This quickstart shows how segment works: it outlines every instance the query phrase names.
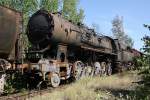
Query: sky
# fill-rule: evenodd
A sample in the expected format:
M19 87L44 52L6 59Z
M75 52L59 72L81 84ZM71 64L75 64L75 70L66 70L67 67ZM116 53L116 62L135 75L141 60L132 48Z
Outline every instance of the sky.
M111 31L112 25L111 23L115 16L123 16L123 23L125 32L133 39L134 43L134 48L140 50L141 47L142 49L143 44L142 40L140 39L146 35L150 35L150 31L146 28L143 27L143 24L149 24L150 26L150 0L78 0L80 1L79 6L81 8L84 10L84 16L85 14L84 22L86 25L91 27L93 23L97 24L99 26L99 30L97 31L104 33L104 35L113 36Z

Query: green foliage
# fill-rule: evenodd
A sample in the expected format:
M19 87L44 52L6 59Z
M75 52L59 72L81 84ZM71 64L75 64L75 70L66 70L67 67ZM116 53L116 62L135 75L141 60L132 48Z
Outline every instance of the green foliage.
M14 90L12 84L13 81L12 80L13 74L12 76L8 76L7 74L7 78L6 83L4 87L4 91L5 89L4 93L9 94L14 92Z
M40 8L42 8L47 10L51 12L58 12L59 3L58 0L40 0Z
M138 65L139 64L144 68L140 69L140 73L138 74L142 75L142 80L143 81L139 82L139 86L138 87L131 95L131 97L134 97L135 99L136 100L150 100L150 36L144 36L142 39L144 43L142 50L143 50L144 54L144 56L140 58L137 58ZM149 29L150 28L149 26L145 26L145 25L143 26Z
M23 28L26 29L27 23L28 21L30 16L36 11L37 11L38 4L38 0L23 0L22 5L23 21L23 26L24 24ZM25 31L26 30L23 30L23 34Z
M117 16L113 19L112 24L112 32L115 38L119 40L120 41L121 41L125 44L127 44L127 46L132 47L134 43L132 39L125 33L123 25L123 20L122 16L121 18L118 16Z
M125 35L124 38L124 40L127 45L127 46L132 47L133 47L134 42L131 37L130 37L127 35Z
M4 86L5 90L4 88L6 94L14 93L15 92L19 92L25 89L27 84L26 83L23 76L20 72L15 72L17 73L13 73L7 74L7 77L5 87Z
M58 9L63 11L63 15L66 19L71 20L75 23L82 22L84 17L84 13L83 9L77 9L78 0L4 0L0 0L0 5L3 5L8 7L11 8L15 9L21 12L22 12L22 25L23 23L22 28L22 33L23 33L21 37L22 39L21 41L23 42L22 45L23 50L28 47L30 46L26 35L25 32L27 25L29 19L31 15L37 11L37 10L42 8L51 12L58 12ZM61 9L60 6L63 5L63 6ZM61 1L61 3L59 2Z
M76 22L83 22L84 16L84 10L83 9L79 9L79 12L76 17L77 17L76 20Z
M23 50L29 46L29 43L27 37L25 33L26 27L30 16L37 10L38 4L38 0L0 0L0 5L3 5L16 10L22 13L21 17L23 18L22 21L22 23L20 23L20 26L22 26L22 30L21 30L23 34L20 35L21 41L22 42L21 46Z
M84 17L84 13L83 9L79 9L79 12L77 8L78 0L63 0L63 9L62 10L64 18L68 19L69 20L70 20L75 23L82 22Z
M84 13L83 9L77 9L78 1L79 0L62 0L62 4L58 3L61 1L59 0L0 0L0 4L17 10L21 12L22 12L23 16L23 33L25 33L25 31L27 24L28 21L30 16L36 11L41 8L43 8L51 12L57 12L61 5L63 5L63 7L59 10L62 10L63 15L66 19L71 20L75 23L82 22L84 17Z
M3 5L16 10L21 11L22 7L22 1L20 0L0 0L0 5Z
M142 49L143 49L143 50L146 54L150 53L150 36L144 36L146 37L142 37L144 38L142 39L144 43L144 45Z
M143 50L144 54L143 59L145 59L145 61L144 61L147 65L149 68L150 70L150 36L144 36L142 39L144 43L142 50Z
M124 35L123 25L122 18L121 20L119 16L117 16L113 19L112 23L113 27L112 30L114 37L120 40L122 40L122 39Z
M0 3L0 4L8 7L16 10L22 13L23 13L23 18L25 24L27 20L28 22L27 18L37 10L38 2L38 0L1 0Z
M25 33L26 27L27 29L27 24L30 17L35 11L37 11L38 4L38 0L23 0L22 5L22 11L21 11L23 15L22 18L23 18L22 21L23 21L22 24L23 30L22 28L22 33L23 33L20 38L21 38L22 44L21 45L23 49L24 52L24 49L29 47L30 43L29 45L28 39Z
M144 55L141 57L137 57L133 58L133 62L135 63L136 69L141 70L146 67L148 66L147 60L148 61Z

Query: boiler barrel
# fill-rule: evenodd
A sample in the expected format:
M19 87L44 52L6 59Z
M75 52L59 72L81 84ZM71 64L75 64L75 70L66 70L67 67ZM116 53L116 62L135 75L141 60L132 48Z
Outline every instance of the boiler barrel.
M33 14L28 23L27 32L27 33L29 40L32 44L40 49L44 49L45 48L49 45L58 43L62 43L70 45L81 46L85 46L83 45L90 47L95 47L99 49L104 48L108 50L110 52L112 52L112 43L113 39L109 38L111 37L101 36L101 37L95 34L94 31L89 30L87 27L74 24L68 21L61 16L61 14L55 13L57 14L52 13L48 13L48 12L44 10L40 10Z
M57 42L57 43L61 42L62 43L79 45L81 38L81 30L79 30L78 26L75 25L68 21L63 18L62 17L61 15L57 14L48 13L47 11L43 10L39 10L39 11L34 14L33 14L28 23L27 32L27 33L29 40L32 44L37 46L41 48L41 49L44 48L50 44L53 43ZM79 32L74 31L74 30L78 30Z

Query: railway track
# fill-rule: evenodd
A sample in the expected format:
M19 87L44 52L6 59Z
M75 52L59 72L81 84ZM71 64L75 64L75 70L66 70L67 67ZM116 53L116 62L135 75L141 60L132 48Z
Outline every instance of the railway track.
M38 95L42 95L48 93L49 93L55 90L59 90L63 89L67 87L67 83L66 86L64 83L62 86L61 84L58 88L48 87L47 89L37 90L32 90L28 91L25 93L18 93L5 96L1 96L0 99L1 100L29 100L33 97Z

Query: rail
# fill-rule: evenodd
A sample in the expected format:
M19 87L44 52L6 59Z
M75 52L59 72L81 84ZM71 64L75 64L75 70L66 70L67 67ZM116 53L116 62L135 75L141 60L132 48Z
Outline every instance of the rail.
M58 88L48 87L50 88L39 90L41 89L37 90L39 89L35 90L28 91L25 93L21 93L11 94L6 96L2 96L1 95L0 100L29 100L34 97L38 95L38 96L42 96L43 94L50 93L55 90L58 89L62 89L60 88L64 89L66 85L64 83L62 86L61 84Z

